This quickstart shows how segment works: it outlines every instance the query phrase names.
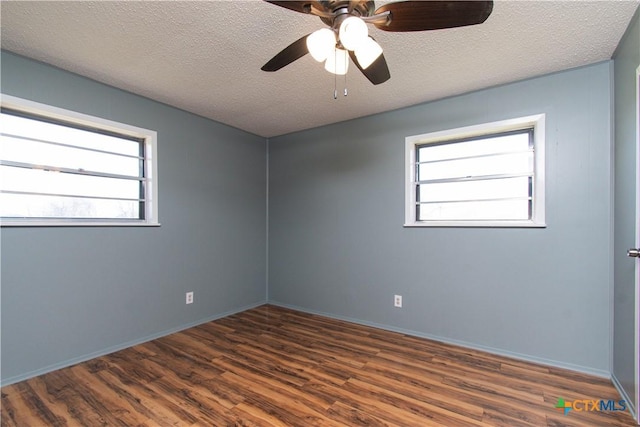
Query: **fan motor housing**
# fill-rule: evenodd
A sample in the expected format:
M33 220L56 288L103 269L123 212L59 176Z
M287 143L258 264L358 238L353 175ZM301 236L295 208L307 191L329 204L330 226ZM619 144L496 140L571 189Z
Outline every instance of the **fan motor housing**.
M372 15L375 10L375 1L371 0L365 0L359 1L354 7L351 1L347 0L326 0L320 2L324 7L325 11L332 13L333 17L321 17L320 19L327 25L333 28L340 25L341 22L349 16L360 16L364 17ZM349 10L350 5L352 5L352 11Z

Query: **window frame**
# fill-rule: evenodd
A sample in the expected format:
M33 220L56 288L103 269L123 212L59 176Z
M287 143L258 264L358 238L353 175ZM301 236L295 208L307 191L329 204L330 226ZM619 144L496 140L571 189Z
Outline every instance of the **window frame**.
M144 219L124 218L119 219L101 218L97 219L83 218L0 218L0 227L31 227L82 226L86 227L99 226L159 226L158 208L157 151L157 131L142 128L101 118L8 95L0 94L0 104L2 108L30 116L40 117L44 120L63 125L94 130L98 133L102 132L121 135L132 138L139 139L144 146L144 172L143 183L145 194L145 202Z
M545 212L545 113L523 117L493 122L405 137L405 216L404 227L520 227L529 228L534 227L541 228L546 227ZM500 220L496 219L486 220L417 220L416 215L416 156L418 147L430 144L441 144L449 142L482 138L525 129L533 129L534 166L533 177L532 211L530 220Z

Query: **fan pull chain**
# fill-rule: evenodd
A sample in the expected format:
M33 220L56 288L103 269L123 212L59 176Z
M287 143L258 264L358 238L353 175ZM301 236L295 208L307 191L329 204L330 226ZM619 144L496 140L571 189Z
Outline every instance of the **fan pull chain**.
M334 73L334 100L337 100L337 74ZM338 63L337 62L337 49L335 49L333 50L334 56L334 64Z
M346 97L348 95L347 86L347 73L345 73L344 76L344 96Z
M337 100L338 96L337 85L337 75L338 74L334 73L334 100ZM343 95L346 97L348 95L347 84L347 74L345 71L344 78L344 86ZM335 62L337 62L337 50L338 49L334 50L334 54Z

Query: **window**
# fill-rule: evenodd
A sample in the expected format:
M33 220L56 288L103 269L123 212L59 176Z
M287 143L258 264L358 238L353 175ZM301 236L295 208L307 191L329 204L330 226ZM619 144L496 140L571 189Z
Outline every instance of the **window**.
M3 95L0 119L2 123L0 143L0 223L4 226L21 225L157 225L156 132Z
M544 227L544 114L523 118L492 123L415 136L406 138L406 187L405 226Z

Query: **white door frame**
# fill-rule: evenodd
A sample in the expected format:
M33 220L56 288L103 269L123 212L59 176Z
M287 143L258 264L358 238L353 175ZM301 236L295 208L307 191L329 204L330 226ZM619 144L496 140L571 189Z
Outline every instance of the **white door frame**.
M635 266L635 397L636 421L640 422L640 259L636 259ZM636 214L635 247L640 249L640 65L636 70Z

